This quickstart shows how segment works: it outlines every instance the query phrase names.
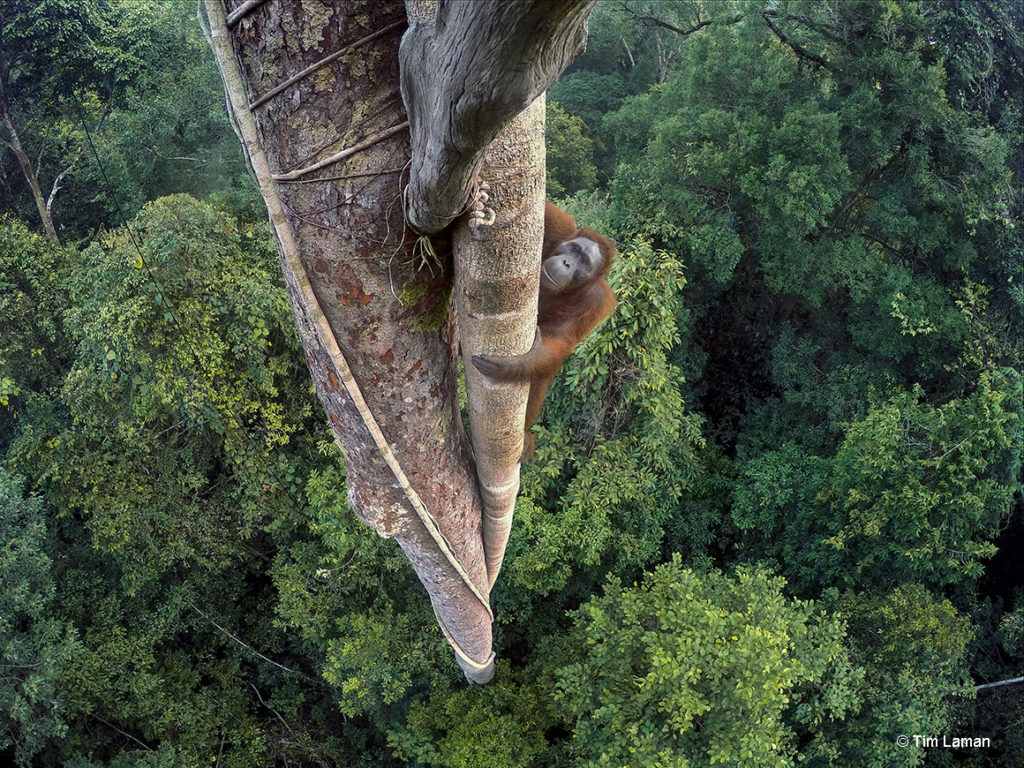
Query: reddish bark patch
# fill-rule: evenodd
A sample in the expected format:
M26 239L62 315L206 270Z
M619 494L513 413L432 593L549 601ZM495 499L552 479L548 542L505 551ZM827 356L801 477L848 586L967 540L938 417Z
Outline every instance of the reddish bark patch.
M373 298L372 295L363 293L360 289L352 289L348 293L336 292L336 298L344 305L350 307L358 305L366 306Z
M361 280L357 278L351 266L343 264L337 279L335 296L339 302L348 307L359 305L366 306L374 297L364 292Z

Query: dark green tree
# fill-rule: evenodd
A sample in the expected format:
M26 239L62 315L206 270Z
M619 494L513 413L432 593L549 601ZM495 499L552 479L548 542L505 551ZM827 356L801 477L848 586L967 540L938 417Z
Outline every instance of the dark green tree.
M3 123L2 137L30 191L30 198L47 237L56 242L58 233L53 214L54 199L84 157L85 147L76 110L95 126L105 119L118 85L129 80L137 70L144 53L146 35L131 34L140 30L127 6L96 0L69 2L65 0L11 0L0 7L0 119ZM20 210L25 196L9 185L6 192L14 210ZM16 173L10 167L3 176L10 178Z
M0 433L0 451L16 428L13 423L29 401L38 395L51 394L60 384L72 354L72 346L62 327L61 317L68 305L67 286L63 279L71 253L40 235L34 234L22 223L5 214L0 220L0 325L5 329L0 344L0 425L5 426Z
M275 623L277 595L269 566L279 544L289 552L302 529L306 475L318 460L316 424L309 421L312 401L282 287L274 282L276 262L264 224L248 225L189 197L175 196L150 203L127 229L110 232L69 263L61 278L69 288L64 323L75 350L60 387L44 393L49 399L20 415L5 460L33 478L32 486L55 514L52 532L57 542L51 568L57 589L45 612L48 620L72 624L79 640L58 671L55 688L69 732L64 742L52 727L47 744L57 762L88 756L95 760L161 759L180 764L204 761L218 754L244 765L262 765L280 755L344 755L346 737L324 740L316 719L333 717L301 650ZM18 407L23 395L15 394L8 405ZM284 713L287 736L277 733Z
M13 746L13 756L20 765L29 765L34 756L67 733L65 691L60 691L59 682L62 672L78 648L76 635L69 623L59 618L54 602L56 593L51 552L53 544L47 525L47 511L40 497L25 497L25 482L0 466L0 625L0 713L0 750Z
M0 756L37 766L223 765L496 766L743 764L865 766L1017 765L1021 751L1019 687L974 690L975 685L1018 676L1023 657L1019 568L1022 437L1021 28L1018 6L989 2L603 2L592 15L590 49L549 94L549 193L563 195L578 221L615 237L622 251L610 279L621 304L567 362L538 422L539 455L526 467L506 565L494 591L497 674L488 688L464 687L404 555L353 517L345 475L312 393L269 238L221 108L222 93L194 30L190 3L12 1L0 8L10 114L45 203L60 172L51 212L62 240L92 235L75 250L29 230L41 216L15 152L0 160L0 205L11 214L0 221ZM896 743L897 734L991 735L994 747L965 756ZM181 195L153 200L125 230L115 214L179 190L210 198L212 205ZM89 149L79 104L100 159Z
M596 182L596 169L593 163L593 141L584 136L582 120L565 112L556 102L550 100L547 104L546 138L547 158L547 193L549 197L559 198L578 191L592 188Z
M242 157L224 114L219 82L188 3L157 3L146 6L120 0L7 0L0 9L0 133L8 151L0 160L4 188L1 206L28 219L32 209L50 240L82 237L103 224L120 224L118 209L134 211L146 201L174 191L205 195L215 191L232 198L235 209L252 205L254 189L246 177ZM90 145L95 145L101 157L98 164Z

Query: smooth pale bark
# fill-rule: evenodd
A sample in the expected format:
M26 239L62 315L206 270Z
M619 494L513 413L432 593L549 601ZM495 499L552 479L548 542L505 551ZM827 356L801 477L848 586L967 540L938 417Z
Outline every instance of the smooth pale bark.
M483 153L501 129L552 84L566 67L585 47L587 20L596 0L474 0L470 2L441 1L433 20L413 21L401 44L401 89L408 113L414 150L405 202L408 221L418 231L434 234L468 209Z
M412 235L406 230L400 202L400 171L409 159L408 132L396 129L405 119L398 83L398 43L406 21L401 2L361 1L265 3L238 21L229 35L221 0L206 0L205 8L234 118L267 205L282 256L282 269L315 386L343 451L351 509L381 535L396 538L426 589L440 625L452 643L467 679L485 683L493 674L490 613L417 514L385 454L389 449L473 585L486 602L488 591L480 529L481 507L468 445L461 430L456 398L455 327L448 311L450 277L412 267ZM389 447L383 452L347 387L337 356L342 355ZM338 51L342 53L251 111L245 106ZM335 155L341 158L313 172L295 174ZM248 114L255 136L247 137L243 128ZM273 177L291 173L292 181L275 181Z
M2 36L2 28L0 28L0 119L3 123L6 135L2 140L14 154L29 186L47 237L57 243L58 238L50 211L52 196L49 202L44 199L37 175L31 161L22 145L14 118L9 92L9 76Z
M518 489L528 384L496 381L481 375L469 361L476 354L506 356L526 353L531 348L535 334L545 196L545 96L541 96L504 128L487 150L482 170L483 179L494 179L487 204L496 213L493 226L472 228L464 223L455 229L455 292L469 408L470 429L484 509L483 534L489 584L493 586L501 566L511 528L513 512Z
M44 199L42 193L35 170L28 156L23 149L8 103L5 90L3 97L3 122L7 132L7 136L4 141L14 154L29 186L47 237L54 242L58 242L58 238L50 211L50 207Z

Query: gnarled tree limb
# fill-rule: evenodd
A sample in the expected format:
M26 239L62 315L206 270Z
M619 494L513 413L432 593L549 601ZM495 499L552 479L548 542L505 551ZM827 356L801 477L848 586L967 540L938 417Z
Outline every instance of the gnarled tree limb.
M404 206L410 226L423 233L438 233L467 208L484 151L500 129L544 92L585 45L587 19L596 0L476 0L470 4L441 1L433 21L414 20L403 38L400 50L401 90L409 117L414 157Z
M830 69L829 63L823 58L811 53L798 43L785 34L775 23L771 20L779 15L775 10L762 10L760 14L768 27L777 36L780 41L788 46L799 56L808 60L825 69Z

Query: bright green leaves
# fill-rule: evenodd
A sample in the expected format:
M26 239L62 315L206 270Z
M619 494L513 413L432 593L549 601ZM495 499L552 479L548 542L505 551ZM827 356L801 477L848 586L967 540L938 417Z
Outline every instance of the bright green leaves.
M794 244L828 222L851 182L847 162L841 152L839 115L823 93L824 83L810 78L796 81L786 53L773 46L762 46L747 33L760 27L749 22L741 34L729 25L715 25L687 42L681 76L659 89L633 99L623 109L606 120L626 158L612 185L625 208L649 212L630 230L643 232L695 265L705 268L718 283L726 283L744 250L756 249L788 260L767 269L768 276L793 289L792 266L809 259L791 252ZM646 152L634 154L630 148L646 143Z
M49 525L58 545L52 557L61 579L50 579L40 508L31 502L9 520L0 512L3 539L33 559L0 557L0 601L8 584L26 604L0 606L0 615L20 622L12 633L0 617L3 658L18 666L0 687L0 700L14 717L0 722L0 742L11 724L18 747L55 746L69 724L62 760L89 759L101 764L140 760L169 765L261 765L288 748L273 746L261 723L287 716L290 738L313 744L297 711L310 706L336 710L332 701L316 693L319 678L287 670L304 637L293 644L274 616L313 621L294 584L344 584L341 595L379 592L376 550L362 538L365 556L349 560L367 576L361 581L319 579L314 570L295 572L309 560L321 569L323 548L307 538L302 491L312 462L333 464L336 452L316 457L312 393L266 225L250 226L243 240L234 217L184 195L148 204L128 230L112 230L77 254L55 248L5 221L0 226L0 314L16 342L1 369L15 429L3 434L4 461L29 478L53 514ZM38 348L54 366L30 366ZM304 636L324 637L309 625Z
M79 252L55 248L11 218L0 222L0 451L29 487L0 472L0 690L0 741L15 740L20 757L98 765L400 764L485 767L782 765L919 766L925 751L896 744L897 735L951 733L950 709L971 684L1020 674L1022 609L1009 607L1014 527L1003 533L1021 472L1020 319L1024 314L1019 225L1020 26L999 4L864 2L599 3L587 53L550 93L549 191L572 195L578 221L615 237L623 249L611 278L620 307L569 359L545 406L536 460L526 465L506 567L496 587L498 676L487 688L464 688L399 548L369 531L346 506L344 473L311 393L268 231L225 212L255 211L237 144L217 103L220 86L184 4L111 4L17 1L4 37L22 135L46 188L84 145L72 93L93 125L107 106L98 71L122 84L95 143L122 207L133 208L167 190L218 191L216 208L181 196L154 200L131 225L139 247L122 228L94 161L87 153L56 197L55 216L66 239L101 232ZM1017 724L990 691L963 727L993 737ZM36 221L26 189L8 205ZM764 10L788 39L766 26Z
M311 536L295 542L275 557L271 571L278 598L275 623L322 650L322 676L332 687L332 704L348 716L368 715L385 721L390 707L403 700L418 682L434 674L447 674L448 668L436 668L439 657L454 666L454 660L439 652L445 643L426 604L404 601L404 596L416 594L415 576L401 550L392 542L381 538L355 516L347 504L343 472L336 465L311 473L306 488Z
M642 585L624 589L612 579L602 597L594 598L577 611L577 638L580 660L559 670L559 696L574 717L574 735L590 766L680 767L694 765L792 766L799 740L805 757L817 754L816 734L824 721L840 721L857 707L855 687L859 674L852 669L843 645L844 623L815 610L813 605L783 597L783 581L758 570L741 570L729 577L715 571L702 576L682 568L678 557L647 575Z
M151 202L135 221L130 232L115 229L62 267L60 285L69 287L63 331L77 343L77 356L54 388L53 417L66 413L66 423L38 425L14 443L14 454L24 475L48 480L48 503L62 511L84 514L95 545L135 562L124 583L133 586L180 563L209 566L237 548L238 534L252 535L268 512L268 498L288 506L282 487L279 453L313 408L307 389L290 385L291 377L304 370L284 292L277 284L275 259L266 240L248 240L242 249L234 220L184 195ZM41 327L20 309L14 326ZM32 289L37 301L54 290L43 284ZM4 270L24 281L39 273ZM224 483L229 476L245 480L238 486Z
M1012 374L982 374L977 390L972 396L937 407L919 403L920 393L900 395L871 409L866 419L850 427L820 498L841 514L844 526L824 543L846 553L854 567L849 577L861 584L867 575L884 571L889 579L914 579L939 586L982 574L981 560L996 552L991 543L1011 507L1014 491L1012 480L1021 468L1019 378Z
M130 399L134 414L142 423L171 417L192 425L203 423L225 437L237 452L250 450L239 433L243 425L258 426L268 447L286 441L289 427L282 422L282 407L274 401L277 390L274 380L288 373L291 360L280 355L295 344L293 330L282 321L288 317L286 300L271 270L275 266L264 245L243 252L232 219L183 195L152 202L134 223L132 236L118 231L84 251L76 308L68 320L81 332L84 350L96 349L101 368L133 375L128 382L93 392L94 397L113 398L127 387L146 386L144 396ZM88 376L89 356L81 356L75 377ZM81 404L87 412L96 406Z
M70 354L70 344L61 327L60 317L67 304L64 271L70 252L31 232L22 222L5 215L0 220L0 362L0 395L5 397L23 390L27 393L46 390L57 386L63 368ZM19 411L24 402L14 404L13 412Z
M546 731L557 724L555 709L545 680L538 680L529 672L517 671L507 661L498 660L495 680L487 686L453 687L447 679L435 685L429 696L411 706L406 724L389 732L388 739L399 755L413 764L451 768L530 768L534 766L558 764L560 758L557 751L549 749Z
M336 704L346 716L369 715L384 720L387 708L404 699L414 684L425 679L433 668L444 639L433 626L434 616L425 606L417 606L414 610L402 611L382 601L374 605L371 613L352 612L337 618L336 635L327 642L323 678L334 687Z
M945 733L949 728L948 711L958 698L974 695L963 662L973 635L968 619L958 613L952 604L916 584L904 584L885 594L847 593L834 602L839 611L850 619L850 656L862 674L860 717L850 718L832 733L835 766L863 766L867 768L911 768L922 764L926 750L914 743L913 734ZM909 746L896 743L899 735L909 736Z

